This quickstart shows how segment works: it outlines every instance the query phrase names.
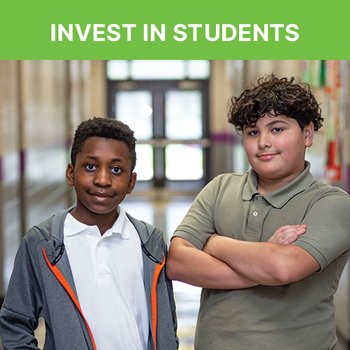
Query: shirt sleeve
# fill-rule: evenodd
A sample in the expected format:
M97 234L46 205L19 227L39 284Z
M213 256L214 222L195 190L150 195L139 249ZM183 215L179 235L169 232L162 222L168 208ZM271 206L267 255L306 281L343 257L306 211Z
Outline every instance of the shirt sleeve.
M350 250L350 199L347 194L339 190L330 192L324 194L311 205L303 221L307 225L307 229L306 233L300 236L294 244L303 248L311 254L319 263L322 270L327 266L335 259L342 254Z
M2 342L5 349L39 349L37 340L34 335L34 331L38 325L38 314L41 303L37 295L38 287L36 278L31 261L25 237L21 243L15 259L14 267L5 298L0 314L0 333Z
M185 217L175 231L174 236L182 237L190 242L199 249L203 250L206 242L215 231L214 218L214 208L216 201L216 190L218 187L218 178L215 178L204 187L195 199Z

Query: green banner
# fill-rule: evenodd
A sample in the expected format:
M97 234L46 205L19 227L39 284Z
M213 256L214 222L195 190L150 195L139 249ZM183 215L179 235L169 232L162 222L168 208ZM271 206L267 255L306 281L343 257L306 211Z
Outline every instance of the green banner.
M62 0L54 2L41 0L21 2L8 1L1 4L0 21L0 59L260 59L350 59L350 21L346 0L328 2L297 0L286 2L279 0L252 0L240 1L216 0L211 2L178 0L173 2L156 0L150 1L121 1L101 0L97 2Z

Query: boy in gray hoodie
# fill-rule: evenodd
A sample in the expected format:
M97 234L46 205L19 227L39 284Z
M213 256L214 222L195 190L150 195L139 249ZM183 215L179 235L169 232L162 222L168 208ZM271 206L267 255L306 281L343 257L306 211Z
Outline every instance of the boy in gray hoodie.
M162 232L147 223L137 220L126 213L120 205L126 195L131 193L136 183L136 175L133 171L136 163L135 138L128 126L116 120L101 118L94 118L81 123L76 130L71 151L71 162L67 168L66 177L68 185L74 187L76 194L76 205L53 216L42 223L31 228L22 240L15 261L13 271L0 315L0 333L4 349L38 349L38 342L34 335L40 316L45 320L45 349L67 350L92 349L113 350L117 349L140 350L170 350L179 348L176 333L177 326L172 286L164 271L167 249Z

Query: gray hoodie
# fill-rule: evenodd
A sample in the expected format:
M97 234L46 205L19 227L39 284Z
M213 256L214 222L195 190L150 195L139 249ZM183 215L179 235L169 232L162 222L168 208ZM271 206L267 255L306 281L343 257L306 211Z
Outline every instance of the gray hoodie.
M42 223L30 229L23 239L17 253L10 282L0 314L0 334L5 350L16 349L38 349L34 333L40 316L45 320L46 330L44 350L95 350L96 348L89 326L80 308L68 257L65 251L63 241L63 228L65 217L71 208L54 215ZM172 283L166 277L164 268L167 252L167 248L162 232L150 225L128 216L139 234L142 246L144 269L144 282L148 303L150 330L147 350L174 350L178 348L178 340L176 334L177 325L172 287Z

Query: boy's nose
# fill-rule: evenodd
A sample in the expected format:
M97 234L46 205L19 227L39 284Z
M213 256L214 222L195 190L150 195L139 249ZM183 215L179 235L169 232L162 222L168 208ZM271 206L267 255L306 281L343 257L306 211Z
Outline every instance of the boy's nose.
M271 146L271 140L269 136L265 133L260 133L258 140L258 147L261 149L270 148Z
M96 186L100 186L104 187L112 185L111 184L111 175L109 169L102 169L97 172L96 173L94 179L94 183Z

